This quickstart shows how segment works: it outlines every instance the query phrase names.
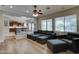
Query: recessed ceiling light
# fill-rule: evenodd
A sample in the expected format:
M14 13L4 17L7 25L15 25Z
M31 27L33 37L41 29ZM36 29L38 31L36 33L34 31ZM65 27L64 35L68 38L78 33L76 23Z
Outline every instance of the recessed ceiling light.
M13 6L10 6L10 8L13 8Z
M28 9L27 11L26 9L26 13L29 13Z

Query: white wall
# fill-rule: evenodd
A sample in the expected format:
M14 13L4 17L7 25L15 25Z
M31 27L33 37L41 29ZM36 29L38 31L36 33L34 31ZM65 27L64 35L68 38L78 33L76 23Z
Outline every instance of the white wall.
M0 42L3 42L4 41L3 32L3 24L2 15L0 13Z

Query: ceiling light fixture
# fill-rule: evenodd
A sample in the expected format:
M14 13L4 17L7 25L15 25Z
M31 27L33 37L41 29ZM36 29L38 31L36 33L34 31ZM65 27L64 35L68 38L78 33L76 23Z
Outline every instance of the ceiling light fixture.
M36 8L38 7L35 5L34 4L33 16L36 17L37 17L43 14L41 10L37 10Z

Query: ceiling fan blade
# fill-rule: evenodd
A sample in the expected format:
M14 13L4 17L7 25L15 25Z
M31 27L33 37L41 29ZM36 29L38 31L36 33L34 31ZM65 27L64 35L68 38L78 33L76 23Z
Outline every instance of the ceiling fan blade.
M38 13L42 15L43 14L41 10L40 9Z
M43 15L43 13L41 12L39 12L37 13Z

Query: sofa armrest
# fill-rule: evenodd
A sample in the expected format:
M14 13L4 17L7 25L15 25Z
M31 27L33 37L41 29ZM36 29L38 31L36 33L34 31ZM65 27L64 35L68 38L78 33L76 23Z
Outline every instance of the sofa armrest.
M79 38L72 38L72 43L77 44L79 43Z
M79 38L72 38L72 47L75 52L79 52Z
M79 38L71 38L74 40L79 40Z

